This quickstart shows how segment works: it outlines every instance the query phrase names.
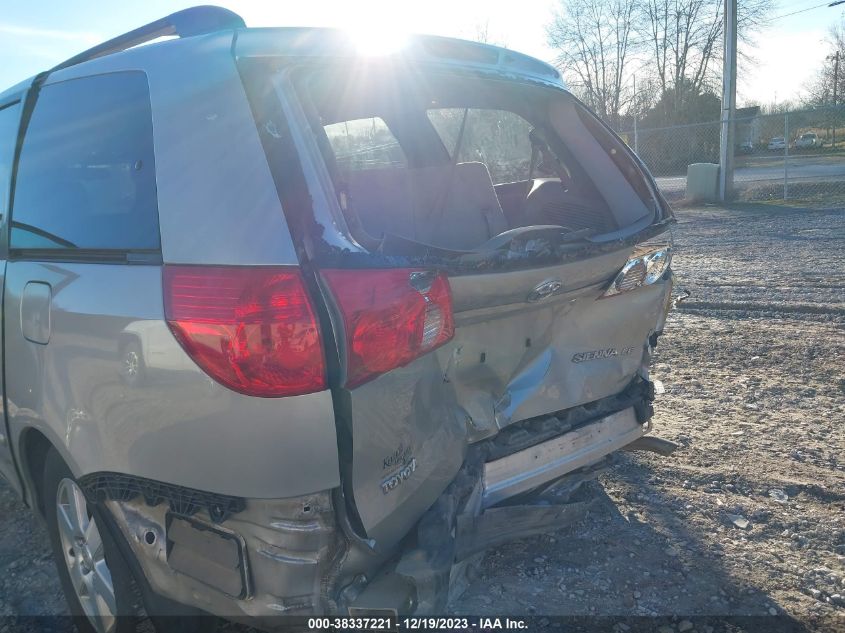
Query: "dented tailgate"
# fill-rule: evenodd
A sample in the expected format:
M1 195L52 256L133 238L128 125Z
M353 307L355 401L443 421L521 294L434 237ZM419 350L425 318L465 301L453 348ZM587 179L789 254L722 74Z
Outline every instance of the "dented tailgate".
M487 434L518 421L584 404L616 393L628 384L640 366L646 342L662 316L664 285L650 286L622 295L600 299L607 286L607 281L627 260L628 251L616 253L553 267L494 275L457 277L452 280L456 317L456 335L447 375L473 428ZM550 286L557 288L553 293L537 296Z

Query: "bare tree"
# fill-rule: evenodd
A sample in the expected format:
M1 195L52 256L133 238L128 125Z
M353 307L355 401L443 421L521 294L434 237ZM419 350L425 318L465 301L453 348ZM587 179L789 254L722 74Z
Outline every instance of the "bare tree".
M612 125L617 127L623 109L632 96L628 82L628 66L634 52L634 24L637 4L636 0L561 0L561 4L547 30L548 44L558 52L556 61L570 85L598 114Z
M471 39L478 42L501 47L507 47L507 41L500 37L495 37L491 34L489 24L489 18L483 22L476 22Z
M674 89L686 83L690 92L697 94L702 91L714 58L714 54L722 33L721 3L710 0L646 0L641 6L644 27L649 41L650 52L654 62L653 72L664 94L673 93L679 99L683 98L683 91ZM670 105L677 107L683 104L676 103Z
M826 41L829 46L829 53L814 79L807 87L808 93L806 100L809 105L835 105L845 103L845 18L839 23L831 27ZM839 63L838 74L836 67L836 55L838 51ZM834 91L837 95L836 104L834 104ZM836 82L836 90L833 89Z
M648 66L659 85L662 94L671 96L663 102L672 111L664 113L669 118L672 112L682 112L688 100L714 87L720 78L723 40L723 0L643 0L639 14L638 30L647 42L650 62ZM743 0L738 7L738 33L741 40L752 44L754 35L766 25L766 15L771 9L773 0Z

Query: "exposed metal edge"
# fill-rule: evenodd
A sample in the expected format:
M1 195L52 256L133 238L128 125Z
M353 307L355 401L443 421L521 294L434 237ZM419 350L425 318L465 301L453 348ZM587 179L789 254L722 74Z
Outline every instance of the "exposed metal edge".
M646 428L638 423L634 407L630 407L550 440L488 463L484 464L482 506L486 508L510 497L527 491L579 468L589 465L602 457L627 445L644 435Z

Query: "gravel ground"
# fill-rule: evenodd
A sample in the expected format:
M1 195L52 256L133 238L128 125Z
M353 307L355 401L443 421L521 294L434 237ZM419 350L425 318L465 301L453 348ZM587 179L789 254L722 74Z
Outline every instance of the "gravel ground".
M666 388L656 403L655 434L679 443L681 447L671 458L642 453L623 453L618 466L600 479L598 507L587 519L565 530L516 542L489 552L465 594L451 608L457 614L661 616L663 620L646 620L661 632L740 630L724 624L724 616L781 616L775 621L799 623L808 630L845 630L845 213L772 208L740 209L697 208L679 210L675 232L677 287L691 294L670 316L654 362L654 375ZM43 529L4 484L0 487L0 616L61 613L65 610ZM625 632L625 624L608 625L606 631ZM538 628L560 624L539 619Z

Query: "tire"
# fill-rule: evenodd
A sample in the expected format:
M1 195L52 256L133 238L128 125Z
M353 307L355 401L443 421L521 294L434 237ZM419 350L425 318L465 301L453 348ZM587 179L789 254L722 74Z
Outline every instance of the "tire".
M120 373L121 377L126 384L131 387L138 387L144 384L146 370L141 347L138 342L131 340L122 347L120 357Z
M60 580L71 614L79 631L86 633L128 633L135 630L139 611L130 571L113 539L105 517L100 509L87 503L69 469L55 449L50 449L46 456L42 488L45 518Z

